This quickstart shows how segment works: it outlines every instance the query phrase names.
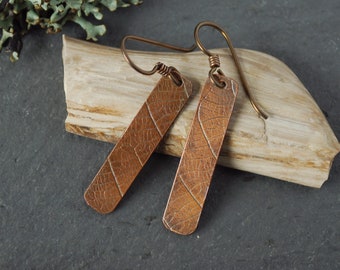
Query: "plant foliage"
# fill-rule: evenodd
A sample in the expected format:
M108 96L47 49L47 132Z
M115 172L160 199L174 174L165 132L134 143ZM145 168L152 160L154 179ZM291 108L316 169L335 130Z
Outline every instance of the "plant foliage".
M11 60L16 62L22 47L22 37L30 30L32 26L38 26L44 29L49 33L56 33L61 31L64 24L71 21L81 26L86 31L87 39L95 40L106 32L105 25L95 25L88 20L89 16L93 16L96 20L101 20L103 16L101 12L102 8L106 8L113 11L120 7L127 7L132 4L135 5L139 4L143 1L137 0L73 0L60 1L58 0L0 0L0 52L4 48L11 53Z

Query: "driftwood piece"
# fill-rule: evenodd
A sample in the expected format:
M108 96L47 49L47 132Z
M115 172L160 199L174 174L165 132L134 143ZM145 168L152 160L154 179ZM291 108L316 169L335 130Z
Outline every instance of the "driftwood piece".
M236 49L254 96L269 115L267 120L260 119L252 108L240 83L240 89L221 152L218 164L312 187L320 187L327 180L333 159L340 150L339 143L323 114L309 93L296 76L284 63L273 57L260 52L242 49ZM99 140L115 143L132 120L159 79L159 75L144 76L136 72L125 62L119 49L108 47L64 37L63 42L64 84L68 114L65 123L66 131ZM200 52L186 53L160 53L135 51L130 53L131 59L147 68L159 61L175 66L182 74L193 81L193 96L175 122L157 151L180 157L197 106L200 88L205 82L209 68L206 56ZM227 76L240 81L228 49L218 49L214 51L221 56L221 68Z

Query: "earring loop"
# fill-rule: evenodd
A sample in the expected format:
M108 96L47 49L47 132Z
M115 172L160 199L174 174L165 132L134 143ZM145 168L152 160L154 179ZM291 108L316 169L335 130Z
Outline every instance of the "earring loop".
M125 59L133 69L140 73L144 75L151 75L157 72L164 76L170 76L174 82L179 86L182 82L179 73L175 68L171 66L169 67L164 64L160 62L156 63L151 70L146 70L141 68L134 63L129 56L127 52L126 45L127 40L133 40L138 41L165 48L182 52L191 52L196 48L196 44L194 44L189 48L185 48L176 46L166 43L159 42L154 40L132 35L129 35L124 37L121 43L121 50L123 55Z
M220 87L221 82L216 83L216 79L213 75L213 72L217 70L217 67L219 67L219 60L218 63L216 59L219 56L214 55L209 51L205 48L199 37L199 31L203 26L207 26L212 27L220 32L226 41L231 52L232 57L239 73L240 77L246 93L251 104L253 108L260 117L264 119L268 119L268 116L261 107L257 104L250 91L248 83L242 69L236 52L229 36L222 28L215 23L207 21L202 21L204 22L199 23L195 28L194 34L195 42L202 52L209 56L210 66L214 71L210 71L210 77L215 84Z

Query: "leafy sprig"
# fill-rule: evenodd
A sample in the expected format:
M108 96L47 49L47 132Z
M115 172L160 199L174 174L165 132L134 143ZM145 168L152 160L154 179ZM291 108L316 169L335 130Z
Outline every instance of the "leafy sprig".
M87 39L96 41L98 36L102 36L106 32L106 28L104 24L96 25L89 21L89 16L93 16L96 20L101 20L103 16L101 12L102 8L106 8L113 11L120 7L127 7L131 5L141 4L142 0L130 0L126 1L118 0L68 0L64 1L54 0L0 0L0 53L3 48L10 52L10 58L12 62L18 60L20 52L22 48L22 37L30 30L32 26L38 26L46 30L47 33L56 33L61 31L63 26L67 22L71 21L81 26L86 31Z

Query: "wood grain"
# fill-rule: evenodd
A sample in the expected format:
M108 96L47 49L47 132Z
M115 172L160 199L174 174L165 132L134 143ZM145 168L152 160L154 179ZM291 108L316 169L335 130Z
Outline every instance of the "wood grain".
M161 140L188 99L192 91L192 87L191 82L184 78L182 86L178 86L168 77L162 77L149 96L123 135L107 158L85 193L84 197L88 205L100 213L104 214L112 212L116 207Z
M320 187L327 180L333 159L340 149L339 143L321 110L307 90L292 71L281 61L269 55L255 51L243 49L236 49L239 58L254 97L269 114L269 118L265 121L257 117L248 100L241 84L233 113L218 161L220 165L263 175L312 187ZM131 67L125 62L119 49L109 47L64 37L63 57L64 67L64 86L67 110L67 117L65 121L65 127L68 132L98 140L116 143L124 132L158 80L156 76L146 77L131 71ZM147 52L136 51L129 53L136 63L146 68L152 67L158 61L174 66L193 82L193 97L176 120L156 151L179 157L181 156L190 126L198 104L200 88L204 85L209 69L206 56L200 52L196 52L185 54L181 53ZM212 51L220 56L222 70L229 76L241 82L228 49L217 49Z
M165 227L174 232L180 234L185 235L193 233L197 227L210 184L227 128L233 109L238 90L238 86L236 82L223 76L219 76L219 80L225 82L226 86L223 89L218 87L208 79L203 88L198 106L180 162L168 201L163 217L163 223Z

